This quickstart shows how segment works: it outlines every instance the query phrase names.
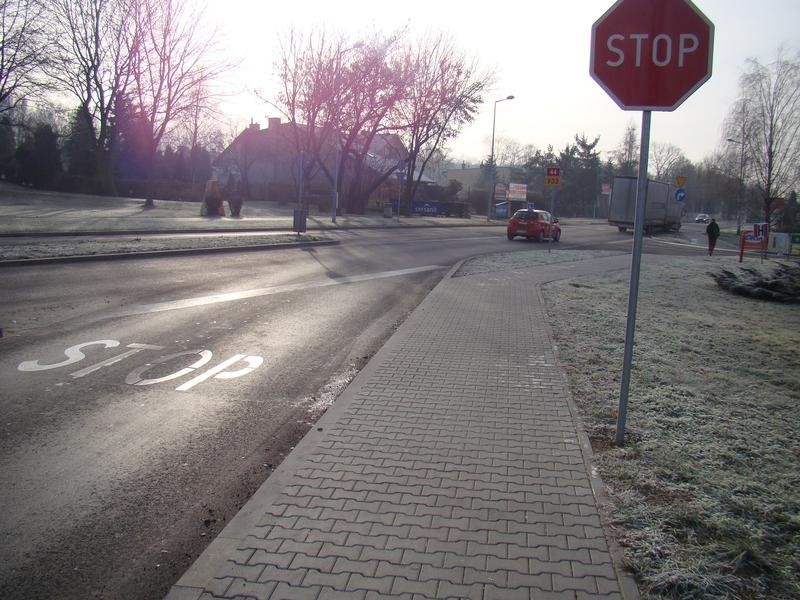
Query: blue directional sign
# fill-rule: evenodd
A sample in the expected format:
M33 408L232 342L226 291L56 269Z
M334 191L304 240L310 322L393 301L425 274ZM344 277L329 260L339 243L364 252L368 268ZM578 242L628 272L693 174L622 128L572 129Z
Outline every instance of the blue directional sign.
M676 201L680 202L684 202L685 201L687 196L686 191L682 188L678 188L675 193L675 195Z

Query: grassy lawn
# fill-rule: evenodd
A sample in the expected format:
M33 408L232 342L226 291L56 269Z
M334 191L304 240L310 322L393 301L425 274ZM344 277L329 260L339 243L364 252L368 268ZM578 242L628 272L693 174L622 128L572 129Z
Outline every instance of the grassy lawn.
M157 236L151 237L119 236L106 238L100 237L59 239L55 241L45 238L31 242L25 239L22 243L12 240L0 240L0 260L11 260L113 254L122 254L176 250L261 246L319 241L325 239L320 236L306 234L280 233L276 234L225 236L210 235L204 236Z
M628 282L628 272L549 284L543 290L561 360L567 370L570 387L595 450L595 460L613 506L613 531L645 598L800 598L800 306L754 300L724 292L708 274L723 265L730 270L738 269L733 258L694 259L676 258L668 265L650 266L645 256L642 270L633 371L628 409L628 443L622 448L613 445L624 344ZM747 267L771 270L773 264L749 260Z

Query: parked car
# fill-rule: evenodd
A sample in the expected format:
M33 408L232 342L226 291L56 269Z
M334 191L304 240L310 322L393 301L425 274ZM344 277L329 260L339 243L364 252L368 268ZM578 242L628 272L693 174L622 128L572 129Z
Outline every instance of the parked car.
M696 216L695 221L697 223L709 223L711 219L709 215L705 213L701 213Z
M548 212L542 210L520 209L515 212L513 216L509 219L507 226L507 236L509 240L513 240L517 236L523 237L541 242L547 239L551 239L555 242L559 242L561 235L561 228L558 219L553 216Z

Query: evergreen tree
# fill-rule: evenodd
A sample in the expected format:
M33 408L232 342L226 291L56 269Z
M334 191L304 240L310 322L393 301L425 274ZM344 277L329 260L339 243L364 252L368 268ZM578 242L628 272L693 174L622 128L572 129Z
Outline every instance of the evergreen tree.
M185 148L180 148L176 154L174 173L174 178L176 181L184 183L189 182L190 175L185 154Z
M0 178L4 179L13 177L16 166L14 157L16 148L14 131L8 117L3 117L0 121Z
M19 174L21 182L40 188L49 189L53 188L62 171L60 152L57 135L50 125L43 124L36 127L32 135L26 139L18 149L16 154L20 169Z
M147 121L140 111L128 101L119 101L114 121L115 143L115 175L118 180L148 180L152 167L153 156L150 151L151 141Z
M170 181L174 179L174 176L176 164L176 153L171 145L167 145L164 151L157 157L154 174L157 179L164 181Z
M81 107L74 113L65 147L66 170L79 191L94 192L97 187L97 162L95 138L91 116L85 107Z
M212 175L212 170L210 154L206 149L196 144L191 150L190 159L190 178L192 184L209 180Z
M794 232L800 230L800 206L798 203L798 195L796 191L792 191L785 203L782 213L780 224L780 228L786 232Z
M561 186L555 190L555 199L552 194L552 189L547 191L546 204L549 210L564 216L580 216L580 207L578 201L578 180L580 167L577 155L578 154L576 146L569 143L559 154L557 163L561 170Z
M482 197L471 198L472 208L476 214L485 214L488 206L494 206L495 202L494 195L494 185L498 180L496 163L490 155L481 166L481 171L476 185L476 189L481 190Z
M529 192L540 191L544 189L545 168L557 165L557 160L552 146L550 145L545 153L537 149L526 161L523 168L524 177L523 181L528 185Z
M598 135L593 141L589 141L584 134L575 136L576 159L578 170L576 174L576 203L579 216L589 217L594 216L596 203L599 193L599 178L600 156L596 149L600 139Z

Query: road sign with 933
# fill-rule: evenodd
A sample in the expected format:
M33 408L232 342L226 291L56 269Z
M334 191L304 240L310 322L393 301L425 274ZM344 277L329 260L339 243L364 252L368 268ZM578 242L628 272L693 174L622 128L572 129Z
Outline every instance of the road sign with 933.
M547 186L559 186L561 182L560 181L560 167L546 167L545 184Z

